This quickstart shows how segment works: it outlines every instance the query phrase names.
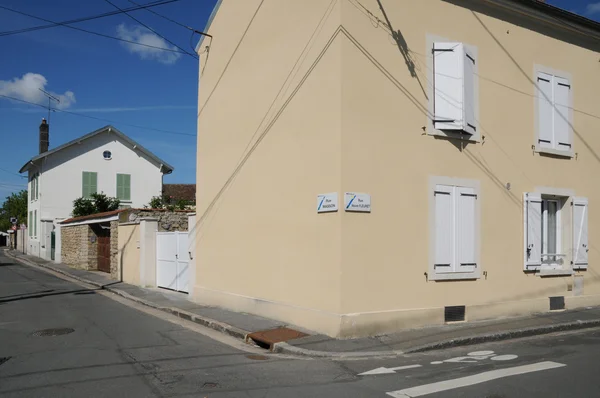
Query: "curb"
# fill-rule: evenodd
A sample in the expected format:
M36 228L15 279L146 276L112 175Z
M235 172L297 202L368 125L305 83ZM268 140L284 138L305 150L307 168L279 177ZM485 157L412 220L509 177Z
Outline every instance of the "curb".
M5 251L6 255L11 258L31 266L36 266L41 267L79 281L113 293L127 299L149 307L155 309L174 315L186 320L194 322L201 325L223 333L232 337L239 338L245 341L247 336L250 332L241 329L228 324L204 317L173 307L163 307L151 302L132 295L122 290L83 278L53 267L43 264L36 263L20 257L9 254L9 251Z
M273 352L283 354L315 358L348 359L388 358L400 356L404 354L417 353L471 345L530 337L565 331L579 330L600 327L600 319L593 319L584 321L580 320L550 325L539 326L463 337L441 341L410 348L406 350L350 352L316 351L294 346L283 342L273 344ZM44 264L40 264L9 254L9 250L5 250L5 254L11 258L31 266L44 268L82 282L110 292L137 303L168 313L239 339L246 341L249 331L243 330L228 324L204 317L173 307L163 307L149 301L134 296L122 290L101 284L69 273Z

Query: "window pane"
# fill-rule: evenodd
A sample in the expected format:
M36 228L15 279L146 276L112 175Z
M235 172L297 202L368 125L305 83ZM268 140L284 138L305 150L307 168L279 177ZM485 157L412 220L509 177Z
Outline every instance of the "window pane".
M557 210L557 202L553 201L548 201L548 244L547 253L557 253L557 220L556 216Z

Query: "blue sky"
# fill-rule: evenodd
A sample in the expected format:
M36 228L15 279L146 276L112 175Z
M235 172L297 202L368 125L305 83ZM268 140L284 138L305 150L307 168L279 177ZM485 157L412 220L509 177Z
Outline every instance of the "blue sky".
M116 41L61 27L0 37L0 94L46 104L38 86L62 99L59 106L65 110L112 121L102 121L54 111L50 118L50 146L54 147L108 124L112 124L175 167L174 174L165 177L165 182L195 183L196 121L198 78L198 61L190 56ZM28 159L38 153L38 128L42 118L47 118L47 110L0 97L0 140L3 151L0 164L0 203L12 192L24 188L26 180L15 174ZM55 21L62 21L117 10L104 0L0 0L0 5ZM175 48L125 15L121 14L73 25L81 28L159 47ZM217 0L179 0L173 3L152 8L155 12L202 31ZM191 32L143 9L130 14L185 50L194 53L190 44ZM48 23L0 9L0 32L42 25ZM120 8L135 7L130 0L109 0ZM136 125L180 133L172 134L128 126ZM194 47L200 36L195 35L191 42ZM136 3L149 3L151 0L131 0Z
M198 71L198 62L189 56L116 41L62 27L48 29L0 37L0 93L30 101L46 103L37 87L41 87L61 98L61 109L111 121L101 121L60 112L51 113L50 144L54 147L108 124L112 124L174 166L175 172L165 178L165 182L195 183L196 118ZM0 202L10 193L25 187L25 180L16 174L21 165L38 152L38 126L47 113L44 109L0 98L0 141L4 150L0 162ZM62 21L116 10L105 0L0 0L0 5L55 21ZM125 15L121 14L73 25L104 34L159 47L175 48ZM217 0L178 0L173 3L152 8L157 12L186 25L202 31ZM190 31L143 10L130 13L185 50L193 53L190 42ZM547 0L551 4L596 20L600 20L600 0ZM0 32L9 31L47 23L0 9ZM121 8L132 7L136 3L147 3L151 0L109 0ZM130 126L134 125L180 133L174 134ZM194 46L198 40L197 35L191 41Z

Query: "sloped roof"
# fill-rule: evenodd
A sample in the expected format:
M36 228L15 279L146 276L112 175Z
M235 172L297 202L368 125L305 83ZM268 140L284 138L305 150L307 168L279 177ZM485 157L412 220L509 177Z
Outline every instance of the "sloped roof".
M170 197L177 201L177 200L196 201L196 184L163 184L163 195Z
M76 144L106 132L114 133L118 137L129 144L134 147L150 159L161 165L163 173L170 174L174 169L173 167L161 159L132 139L111 125L108 125L57 147L53 149L38 155L32 158L22 166L18 173L26 172L32 163L72 146Z

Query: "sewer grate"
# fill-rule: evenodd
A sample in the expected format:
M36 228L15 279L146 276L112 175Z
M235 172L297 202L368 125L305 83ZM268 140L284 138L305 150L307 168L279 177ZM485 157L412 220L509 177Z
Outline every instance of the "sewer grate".
M53 328L51 329L46 329L37 331L31 334L34 336L43 337L51 337L69 334L75 331L71 328Z
M246 355L247 358L254 360L268 360L269 358L263 355Z
M4 364L6 362L10 359L12 358L10 357L0 357L0 365Z
M308 336L308 334L295 330L285 327L281 327L273 329L255 332L248 334L246 341L251 340L261 347L272 351L274 344L303 337Z

